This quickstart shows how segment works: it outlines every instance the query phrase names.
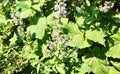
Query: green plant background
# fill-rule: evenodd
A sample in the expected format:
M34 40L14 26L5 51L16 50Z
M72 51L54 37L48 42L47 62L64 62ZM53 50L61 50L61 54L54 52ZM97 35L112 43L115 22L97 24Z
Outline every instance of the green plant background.
M119 74L120 72L120 28L119 30L120 24L120 12L113 9L111 9L107 12L105 13L100 11L99 9L99 5L103 4L104 0L67 0L66 3L68 4L66 8L68 13L66 18L61 18L61 21L62 25L56 23L57 19L54 18L54 4L55 0L4 0L0 1L0 74ZM56 33L53 33L53 27L55 26L59 27L61 31L63 32L59 35L64 37L69 40L70 39L69 43L66 47L61 44L60 46L56 45L54 49L52 49L48 50L47 48L48 42L49 42L54 45L56 43L51 39L51 35ZM19 14L17 21L20 24L16 25L13 21L13 19L9 16L12 11ZM120 10L120 1L118 0L111 0L111 2L113 2L117 5L116 9ZM59 40L56 44L60 44ZM19 22L23 21L23 23Z

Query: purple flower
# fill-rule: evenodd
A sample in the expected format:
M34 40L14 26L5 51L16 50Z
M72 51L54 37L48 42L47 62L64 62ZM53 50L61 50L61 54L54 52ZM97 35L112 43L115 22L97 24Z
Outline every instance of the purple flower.
M63 17L66 17L67 13L67 11L65 9L62 14L63 14Z

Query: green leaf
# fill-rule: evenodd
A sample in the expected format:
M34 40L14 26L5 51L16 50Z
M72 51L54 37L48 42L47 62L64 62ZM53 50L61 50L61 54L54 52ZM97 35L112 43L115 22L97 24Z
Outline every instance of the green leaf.
M25 0L23 1L16 1L16 8L17 10L21 9L22 11L25 10L30 9L32 4L32 1L30 0Z
M67 29L69 34L79 34L80 32L78 27L77 24L71 22L69 23L64 26L65 28L66 29Z
M117 14L112 17L120 19L120 13Z
M37 66L37 74L39 74L40 68L40 62Z
M82 17L76 17L76 23L81 27L84 23L84 19L85 21L84 17L80 16Z
M86 17L84 21L85 24L91 24L94 20L95 22L95 18L96 19L94 15L93 15Z
M31 9L29 9L22 11L20 14L20 18L26 18L34 16L35 12L35 11Z
M89 5L90 7L90 3L89 0L85 0L88 7Z
M31 6L36 10L40 12L42 10L40 8L44 5L45 1L46 0L40 0L40 2L38 0L33 2L39 2L38 4L35 4Z
M119 74L119 73L114 67L110 67L109 74Z
M35 50L32 50L32 47L30 45L26 45L22 48L22 52L21 50L20 53L22 56L23 57L27 59L25 60L29 60L32 61L31 66L33 62L33 64L34 66L37 66L35 65L34 64L36 64L37 61L38 63L38 58L40 57L35 54Z
M39 62L40 61L34 59L29 61L31 66L35 67Z
M56 67L57 71L61 74L65 74L64 64L57 64Z
M38 4L34 4L36 5L32 5L32 8L40 12L41 10Z
M37 3L41 0L33 0L34 3Z
M44 5L42 4L44 4L46 0L40 0L39 5L40 7Z
M4 7L8 4L9 0L3 0L2 2Z
M44 74L48 74L53 71L52 70L49 66L48 66L44 65L44 72L43 70Z
M91 47L93 48L88 50L90 50L90 53L86 53L85 56L84 54L82 58L83 62L84 62L89 66L91 67L93 72L96 74L108 74L108 65L104 54L106 50L104 49L100 49L99 47L93 46L95 47Z
M52 13L48 16L47 17L47 24L50 25L54 25L56 21L55 22L54 13Z
M42 39L44 36L45 31L46 27L46 17L40 17L38 21L37 25L33 25L28 27L27 30L27 31L31 33L31 34L36 36L36 38Z
M75 47L79 47L80 49L81 44L80 44L82 41L82 37L79 33L78 35L73 36L72 40L70 44L70 46Z
M81 34L77 34L73 36L71 43L70 41L70 46L74 47L83 48L90 47L92 44L92 42L86 39L84 39L84 37L82 33Z
M10 39L10 45L15 45L16 44L17 36L14 32L14 36Z
M48 56L46 54L47 44L45 45L44 43L42 46L42 52L43 56L42 59L46 58Z
M91 67L93 72L96 74L108 74L108 70L107 63L105 60L102 60L98 58L94 57L90 57L88 58L84 56L83 58L82 56L82 59L87 65Z
M92 72L92 70L87 64L83 63L81 66L81 68L79 70L79 74L85 74L87 72Z
M110 62L114 67L115 68L120 71L120 62L118 62L110 61Z
M68 23L68 18L61 18L62 24L64 25Z
M78 60L77 56L78 58L78 54L75 49L71 54L69 54L70 59L71 57L71 61L73 61Z
M95 42L97 42L103 45L105 45L105 41L104 37L105 37L104 33L102 31L92 30L94 31L88 30L90 31L86 31L86 38Z
M120 44L118 44L110 48L108 52L106 54L107 57L120 58Z
M0 27L2 22L3 23L4 23L6 19L4 15L0 14Z
M120 43L120 28L119 31L111 36L110 35L110 39L111 37L114 42L114 45L116 45Z

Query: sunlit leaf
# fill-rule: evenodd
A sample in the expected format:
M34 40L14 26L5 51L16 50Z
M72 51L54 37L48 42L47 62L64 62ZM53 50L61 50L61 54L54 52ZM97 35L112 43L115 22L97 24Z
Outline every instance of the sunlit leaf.
M82 33L80 34L78 34L74 35L70 44L70 46L74 47L83 48L90 47L92 44L92 42L86 39L84 39L84 37Z
M118 62L110 61L110 62L114 67L115 68L120 71L120 63Z
M44 5L45 1L46 0L34 0L34 2L40 2L37 4L32 5L32 7L36 10L40 12L42 10L40 8Z
M14 36L10 39L10 45L15 45L16 44L17 36L14 32Z
M85 0L88 7L89 5L90 7L90 1L89 0Z
M76 23L80 26L82 26L84 24L84 20L86 20L82 17L76 17Z
M64 64L60 64L56 65L56 67L57 71L61 74L65 74Z
M105 61L105 56L104 52L105 54L105 49L101 49L97 47L93 47L93 48L88 50L90 50L90 53L86 53L82 58L82 59L87 65L91 67L93 72L96 74L107 74L108 72L108 64L106 60Z
M28 27L27 30L29 32L33 35L35 35L36 38L42 39L44 36L45 31L46 27L46 18L44 17L40 18L39 19L37 25L33 25Z
M48 16L47 17L47 24L49 25L53 25L57 22L56 21L54 17L54 13L52 13Z
M40 12L41 10L38 4L36 4L32 6L34 9Z
M21 53L23 57L27 58L27 60L34 59L33 61L37 61L38 61L38 57L35 53L35 50L32 50L31 46L29 45L25 45L20 53ZM34 63L35 62L33 62L33 63Z
M92 70L87 64L83 63L80 68L79 71L80 71L79 74L85 74L86 72L90 73L88 72L92 72Z
M31 9L27 9L27 10L21 12L20 14L20 18L25 18L34 16L35 12L35 11Z
M107 62L105 60L101 60L101 59L95 57L91 57L87 58L88 57L83 57L83 61L92 68L92 71L96 74L107 74L108 72Z
M61 18L62 24L64 25L68 23L68 18Z
M107 57L120 58L120 44L118 44L110 48L108 52L106 54Z
M39 4L41 8L42 5L43 7L43 3L44 4L46 0L40 0Z
M30 64L34 67L39 63L38 60L30 60Z
M120 19L120 13L115 15L112 17L119 18Z
M114 42L114 46L115 45L120 43L120 28L119 31L115 34L114 34L111 36L110 36Z
M6 19L5 16L0 14L0 27L2 22L3 23L4 23Z
M110 67L109 74L119 74L119 73L114 67Z
M38 64L37 67L37 74L39 73L40 69L40 64Z
M102 31L92 30L94 31L88 30L90 31L86 31L86 38L95 42L97 42L103 45L105 45L105 41L104 37L105 37L104 33Z
M33 0L33 2L37 3L38 2L41 0Z
M68 31L68 33L73 34L79 34L80 32L78 27L77 24L71 22L65 25L65 29L69 30Z
M2 2L4 7L8 4L9 0L3 0Z
M23 11L24 9L24 11L31 8L32 3L31 0L20 1L16 0L16 8L17 10L21 9Z

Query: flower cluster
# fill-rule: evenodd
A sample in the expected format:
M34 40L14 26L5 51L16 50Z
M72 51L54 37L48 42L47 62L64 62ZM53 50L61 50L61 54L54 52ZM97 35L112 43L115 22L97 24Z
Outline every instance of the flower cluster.
M67 13L66 8L66 0L62 0L64 1L58 1L54 2L54 6L55 14L55 18L57 18L57 19L61 17L66 17Z
M70 40L65 38L62 34L63 34L63 30L62 30L61 26L57 25L61 22L60 20L61 18L65 18L67 14L66 7L66 0L59 0L55 2L54 3L55 16L56 20L60 21L56 23L58 23L58 24L53 26L52 28L51 41L47 42L47 47L46 52L49 57L57 56L59 59L66 58L68 57L68 52L67 52L63 49L67 49L67 48L69 44Z
M19 16L20 18L19 13L14 12L16 11L11 10L10 15L10 16L12 19L14 24L17 25L23 24L23 22L24 21L20 20Z
M114 3L113 3L110 1L105 1L103 5L102 7L102 4L99 8L101 9L99 10L105 13L107 12L114 7Z

